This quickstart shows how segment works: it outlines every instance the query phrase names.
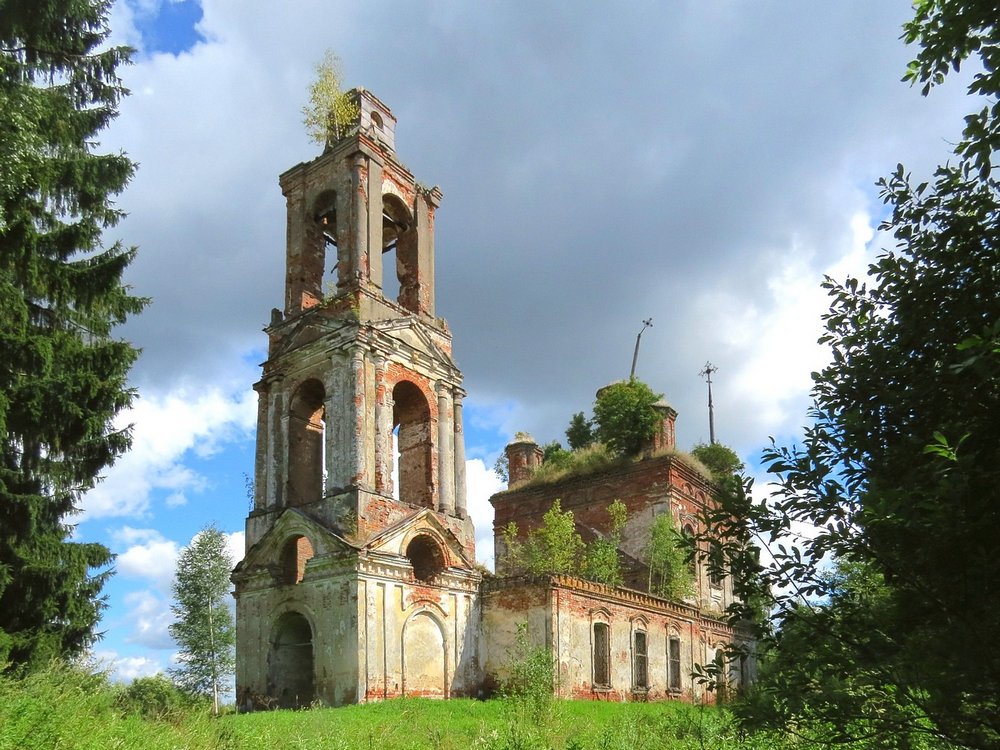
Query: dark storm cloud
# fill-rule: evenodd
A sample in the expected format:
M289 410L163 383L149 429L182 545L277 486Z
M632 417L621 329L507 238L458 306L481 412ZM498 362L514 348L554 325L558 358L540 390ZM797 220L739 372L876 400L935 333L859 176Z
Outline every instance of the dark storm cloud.
M146 58L126 74L135 93L114 133L143 167L123 203L133 215L120 233L143 247L132 282L156 304L125 331L146 349L135 379L148 387L169 388L172 382L226 378L232 360L265 343L259 328L281 299L284 208L275 175L316 153L298 122L312 65L329 46L344 59L348 83L372 89L397 114L397 152L422 182L441 185L445 197L437 222L438 313L448 317L472 401L516 405L506 427L530 430L543 440L560 437L571 412L588 408L598 385L627 376L635 335L646 316L656 321L644 337L638 373L679 408L682 443L704 438L704 384L696 374L707 358L719 365L717 398L730 441L746 453L803 420L801 413L765 419L759 405L736 400L750 387L764 404L803 394L769 393L782 385L767 372L798 366L817 334L790 340L780 359L762 341L767 331L734 332L734 317L781 328L782 274L795 267L795 281L819 279L852 249L851 217L862 211L879 220L874 181L901 160L923 171L944 157L966 107L956 86L925 99L899 81L910 53L898 39L907 3L624 3L611 5L524 3L264 3L248 14L243 3L206 0L200 33L209 41L183 56ZM774 358L753 369L746 366L755 356Z

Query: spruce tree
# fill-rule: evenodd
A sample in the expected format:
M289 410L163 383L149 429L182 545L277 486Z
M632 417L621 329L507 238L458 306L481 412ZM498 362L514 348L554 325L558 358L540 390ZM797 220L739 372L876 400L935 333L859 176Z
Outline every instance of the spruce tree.
M222 683L235 669L235 632L232 613L228 606L232 561L227 552L225 535L213 524L202 530L179 556L173 586L174 603L171 608L177 619L169 628L170 634L180 647L178 668L169 671L178 687L193 695L212 696L214 708L218 712L218 698Z
M106 48L108 2L91 0L8 0L0 4L0 403L0 664L9 669L28 668L84 650L92 640L103 605L101 591L112 555L102 544L72 542L70 521L84 492L93 487L101 472L129 447L129 432L113 427L113 418L130 404L133 395L125 379L138 350L112 336L112 329L143 307L145 301L130 295L121 278L135 251L115 244L103 249L101 233L122 218L112 199L130 180L135 165L123 154L98 154L97 137L116 114L117 102L125 93L115 69L128 61L129 48Z

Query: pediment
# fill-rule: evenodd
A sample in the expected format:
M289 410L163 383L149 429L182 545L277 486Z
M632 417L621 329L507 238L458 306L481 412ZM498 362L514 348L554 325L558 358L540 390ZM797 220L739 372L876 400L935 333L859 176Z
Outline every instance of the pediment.
M329 342L331 333L341 333L345 339L354 336L357 331L355 326L345 326L345 321L341 318L332 318L319 315L304 315L294 322L288 331L282 333L280 343L276 350L271 354L271 359L275 359L288 352L296 350L323 339Z
M279 517L274 524L247 553L243 560L237 565L234 573L246 572L257 568L274 566L280 562L282 553L287 542L296 537L306 537L312 546L315 556L335 556L358 551L358 547L352 544L298 509L288 508Z
M372 327L376 330L395 339L410 349L420 352L432 359L454 367L454 363L450 353L441 348L424 326L412 317L405 317L373 323Z
M426 535L434 539L445 552L448 567L464 568L469 569L474 567L475 562L467 557L458 538L434 512L428 509L423 509L384 530L367 541L364 546L367 551L391 555L405 556L408 544L417 536Z

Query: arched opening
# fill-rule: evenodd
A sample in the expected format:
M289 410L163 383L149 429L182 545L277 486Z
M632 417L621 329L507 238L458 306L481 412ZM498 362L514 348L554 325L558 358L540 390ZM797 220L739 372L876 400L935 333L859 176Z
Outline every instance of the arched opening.
M275 699L280 708L293 708L310 705L314 698L313 633L308 621L302 614L295 612L286 612L279 617L275 624L268 663L269 676L268 683L269 697Z
M304 536L297 536L288 540L283 548L281 557L282 563L282 582L286 584L299 584L304 578L306 562L314 556L314 550L308 538Z
M437 619L428 612L418 612L406 622L403 632L402 654L403 676L403 693L407 696L434 697L447 697L446 681L447 677L447 665L443 630Z
M402 381L393 388L393 420L395 440L393 455L398 455L395 477L399 490L399 501L417 506L433 508L432 464L432 447L430 409L427 401L420 389L411 382Z
M445 567L446 558L443 551L436 541L430 536L425 534L421 534L414 537L407 546L405 554L413 568L414 576L418 581L431 582Z
M383 226L382 230L383 252L383 295L415 311L417 309L407 305L404 301L404 290L416 283L416 235L413 218L410 211L400 198L389 194L383 196Z
M288 453L287 506L298 506L322 499L325 477L325 442L326 438L325 417L325 388L317 379L309 379L300 384L294 393L291 401L288 425Z
M321 292L323 296L335 296L339 280L339 276L337 195L334 190L327 190L320 194L314 204L314 220L322 241L322 273Z

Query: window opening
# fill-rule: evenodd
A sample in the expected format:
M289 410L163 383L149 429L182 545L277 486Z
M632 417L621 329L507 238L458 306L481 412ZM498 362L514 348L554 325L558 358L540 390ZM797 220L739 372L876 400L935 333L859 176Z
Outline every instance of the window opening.
M338 237L338 219L336 205L336 195L332 190L320 195L316 205L315 220L322 239L322 275L321 294L325 297L336 296L339 279Z
M610 672L610 655L609 626L605 623L595 623L593 627L593 682L595 687L606 688L611 687Z
M421 534L415 537L407 546L405 554L413 567L414 576L418 581L431 582L445 567L445 560L443 552L437 543L429 536Z
M675 691L680 691L682 686L681 677L681 643L679 638L675 636L670 636L668 640L668 689Z
M644 690L648 688L647 657L647 634L641 630L634 633L634 685L636 689Z
M394 430L398 427L395 448L399 454L395 484L398 488L398 498L402 502L417 506L433 508L434 497L432 479L432 446L430 410L427 400L417 385L403 380L393 388L393 418Z
M383 281L383 296L399 302L404 278L408 273L404 260L405 253L400 253L401 239L406 245L408 240L412 240L412 219L408 209L398 197L386 194L383 198L383 226L382 230L383 254Z
M322 384L315 378L302 383L294 392L291 403L288 426L288 455L287 504L291 506L301 505L321 499L324 490L326 470L325 461L327 433L325 415L325 391Z
M282 557L282 563L284 583L289 584L299 584L304 578L306 564L314 555L314 550L308 538L304 536L297 536L289 540L285 545Z

